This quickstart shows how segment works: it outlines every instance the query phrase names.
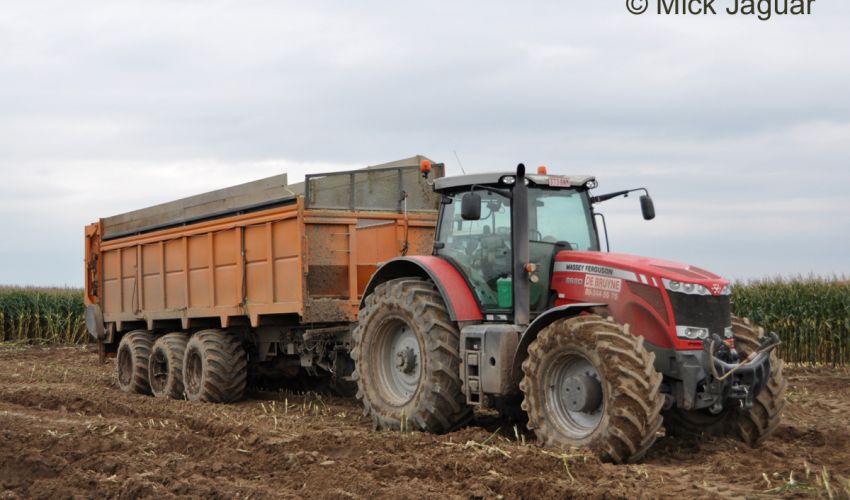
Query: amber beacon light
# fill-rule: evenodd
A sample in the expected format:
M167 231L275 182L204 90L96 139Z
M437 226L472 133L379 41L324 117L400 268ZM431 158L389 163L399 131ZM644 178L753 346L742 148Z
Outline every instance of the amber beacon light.
M431 161L426 159L422 159L420 163L420 170L423 176L424 177L428 177L431 171L432 165L431 166Z

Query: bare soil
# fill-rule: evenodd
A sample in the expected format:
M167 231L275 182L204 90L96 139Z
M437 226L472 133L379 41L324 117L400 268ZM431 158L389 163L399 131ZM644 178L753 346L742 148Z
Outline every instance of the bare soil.
M289 392L255 392L237 405L215 405L124 394L117 389L113 361L101 365L95 353L86 348L2 348L0 357L0 498L192 496L214 498L318 497L341 498L404 497L417 498L688 497L848 497L850 487L850 372L827 369L789 369L789 401L783 422L773 439L755 451L732 439L707 437L687 440L661 437L642 464L619 466L601 463L578 450L565 452L542 449L527 434L491 414L479 414L471 426L447 435L373 431L354 400Z

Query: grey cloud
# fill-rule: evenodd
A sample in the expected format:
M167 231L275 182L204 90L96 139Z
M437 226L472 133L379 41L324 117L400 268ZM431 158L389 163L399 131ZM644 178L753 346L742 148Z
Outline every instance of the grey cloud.
M307 170L366 165L422 153L446 162L456 174L455 149L469 171L512 168L518 161L549 165L552 170L597 174L605 190L646 184L656 197L660 218L651 225L638 224L635 200L619 200L606 207L618 249L694 262L741 278L775 273L850 272L841 250L848 245L847 195L850 157L850 73L843 61L850 60L850 4L820 1L812 18L772 20L633 17L620 2L328 2L91 2L15 2L0 19L0 212L15 241L0 242L0 282L80 284L81 226L99 217L289 169L295 177ZM781 221L788 221L789 233L783 236Z

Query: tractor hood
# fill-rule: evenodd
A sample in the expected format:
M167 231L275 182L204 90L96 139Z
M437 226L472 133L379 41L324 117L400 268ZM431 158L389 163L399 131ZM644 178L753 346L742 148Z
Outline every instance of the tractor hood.
M556 254L554 272L571 271L613 277L657 287L664 287L663 281L698 284L704 286L714 295L728 294L729 281L715 274L697 267L666 260L615 253L571 251L562 251Z

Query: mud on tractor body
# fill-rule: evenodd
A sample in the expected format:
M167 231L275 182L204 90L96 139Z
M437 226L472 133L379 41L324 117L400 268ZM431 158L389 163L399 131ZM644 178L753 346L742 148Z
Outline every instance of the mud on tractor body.
M527 415L527 425L544 444L556 447L590 447L604 459L622 463L642 458L664 426L668 434L705 433L735 435L753 447L759 445L777 426L784 403L782 364L773 351L779 338L731 314L729 282L708 271L672 262L602 251L599 235L605 225L593 207L628 190L594 197L590 191L597 186L594 178L526 174L521 164L516 173L471 175L436 179L434 188L442 197L433 255L396 258L379 267L365 291L352 343L358 396L377 428L415 428L435 432L449 432L468 420L475 406L499 408L513 415ZM654 219L652 199L640 188L643 218Z

